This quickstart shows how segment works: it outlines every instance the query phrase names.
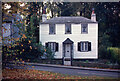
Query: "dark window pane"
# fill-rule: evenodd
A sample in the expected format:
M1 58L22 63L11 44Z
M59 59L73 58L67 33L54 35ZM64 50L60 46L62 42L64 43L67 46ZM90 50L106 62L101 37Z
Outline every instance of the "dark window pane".
M84 44L85 43L81 42L81 51L84 51Z
M55 34L55 24L49 24L49 34Z
M83 43L85 44L85 51L89 50L88 49L88 42Z
M71 24L65 24L65 34L71 34Z
M88 33L88 24L81 24L81 33Z

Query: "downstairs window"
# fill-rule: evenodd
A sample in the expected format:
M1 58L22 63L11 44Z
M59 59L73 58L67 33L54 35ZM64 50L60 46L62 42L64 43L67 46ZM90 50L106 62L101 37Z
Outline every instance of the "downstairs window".
M78 42L78 51L82 52L86 52L91 51L91 42L85 41L81 41L83 42Z
M47 42L45 46L50 48L52 51L57 52L58 52L58 47L59 49L58 43L54 42L48 42L48 44Z

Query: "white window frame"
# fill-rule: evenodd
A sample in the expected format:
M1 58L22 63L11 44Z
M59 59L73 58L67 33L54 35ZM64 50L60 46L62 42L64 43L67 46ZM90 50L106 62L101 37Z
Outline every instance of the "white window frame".
M59 50L59 43L55 42L47 42L46 44L45 42L46 49L48 47L49 48L54 52L58 52Z
M56 48L56 43L54 42L48 42L48 46L51 50L55 52Z
M81 48L81 52L87 52L88 50L88 42L80 42L81 46L80 44Z
M88 24L84 23L82 24L81 25L81 34L88 34ZM85 28L85 31L82 30Z
M55 24L49 24L49 34L57 34L55 33L56 29ZM53 32L51 32L51 28L53 28L53 31L52 29Z
M71 24L65 24L65 34L71 34ZM67 30L68 28L70 32L67 32Z

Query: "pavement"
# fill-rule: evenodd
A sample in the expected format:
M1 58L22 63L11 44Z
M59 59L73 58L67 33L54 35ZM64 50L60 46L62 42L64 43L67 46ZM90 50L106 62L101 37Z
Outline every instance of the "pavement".
M17 63L28 65L37 66L41 66L50 67L63 68L74 69L85 70L98 71L111 72L116 72L120 73L120 70L114 69L106 69L92 68L84 67L70 66L60 65L48 64L44 64L36 63L32 63L24 62L26 63L19 62Z

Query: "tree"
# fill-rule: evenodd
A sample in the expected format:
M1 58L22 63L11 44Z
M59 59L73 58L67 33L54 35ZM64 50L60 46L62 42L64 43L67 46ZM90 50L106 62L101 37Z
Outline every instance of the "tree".
M45 53L46 54L45 57L48 58L52 58L54 55L51 51L50 49L44 47L41 43L37 43L36 40L36 39L40 38L35 36L39 36L39 29L38 29L40 17L38 17L40 13L40 11L38 14L38 10L39 12L40 10L38 7L37 9L35 4L37 4L35 3L31 5L30 7L28 3L27 6L25 9L26 13L29 9L29 6L31 10L29 10L31 11L25 14L28 15L24 18L28 17L29 18L24 20L27 21L28 21L29 24L28 25L26 29L28 30L26 31L24 31L22 27L23 27L22 24L24 25L25 24L24 21L17 21L16 19L14 25L20 29L20 33L18 33L22 36L19 38L17 38L19 39L14 41L16 42L9 44L11 45L5 46L3 46L3 61L9 61L9 60L13 61L13 60L17 61L21 61L21 59L25 61L26 60L33 61L35 59L41 58L41 55L42 57ZM19 8L18 10L15 10L15 13L17 13L19 12ZM13 8L13 5L11 5L11 8L9 9ZM14 13L14 10L12 10L12 12L10 13ZM16 3L11 3L11 4L15 4ZM40 4L38 4L40 7L41 2ZM6 13L4 12L2 13L6 14L7 12ZM23 13L18 13L20 14L21 14ZM17 4L19 4L18 2ZM35 13L34 11L35 9ZM9 15L11 16L13 15Z
M30 3L28 1L27 5L29 5L27 11L31 14L27 15L26 20L26 24L29 24L26 26L26 30L28 31L26 31L29 37L34 38L38 44L39 40L39 23L41 18L41 14L42 15L40 11L42 6L42 3L40 2L34 3L36 2Z

